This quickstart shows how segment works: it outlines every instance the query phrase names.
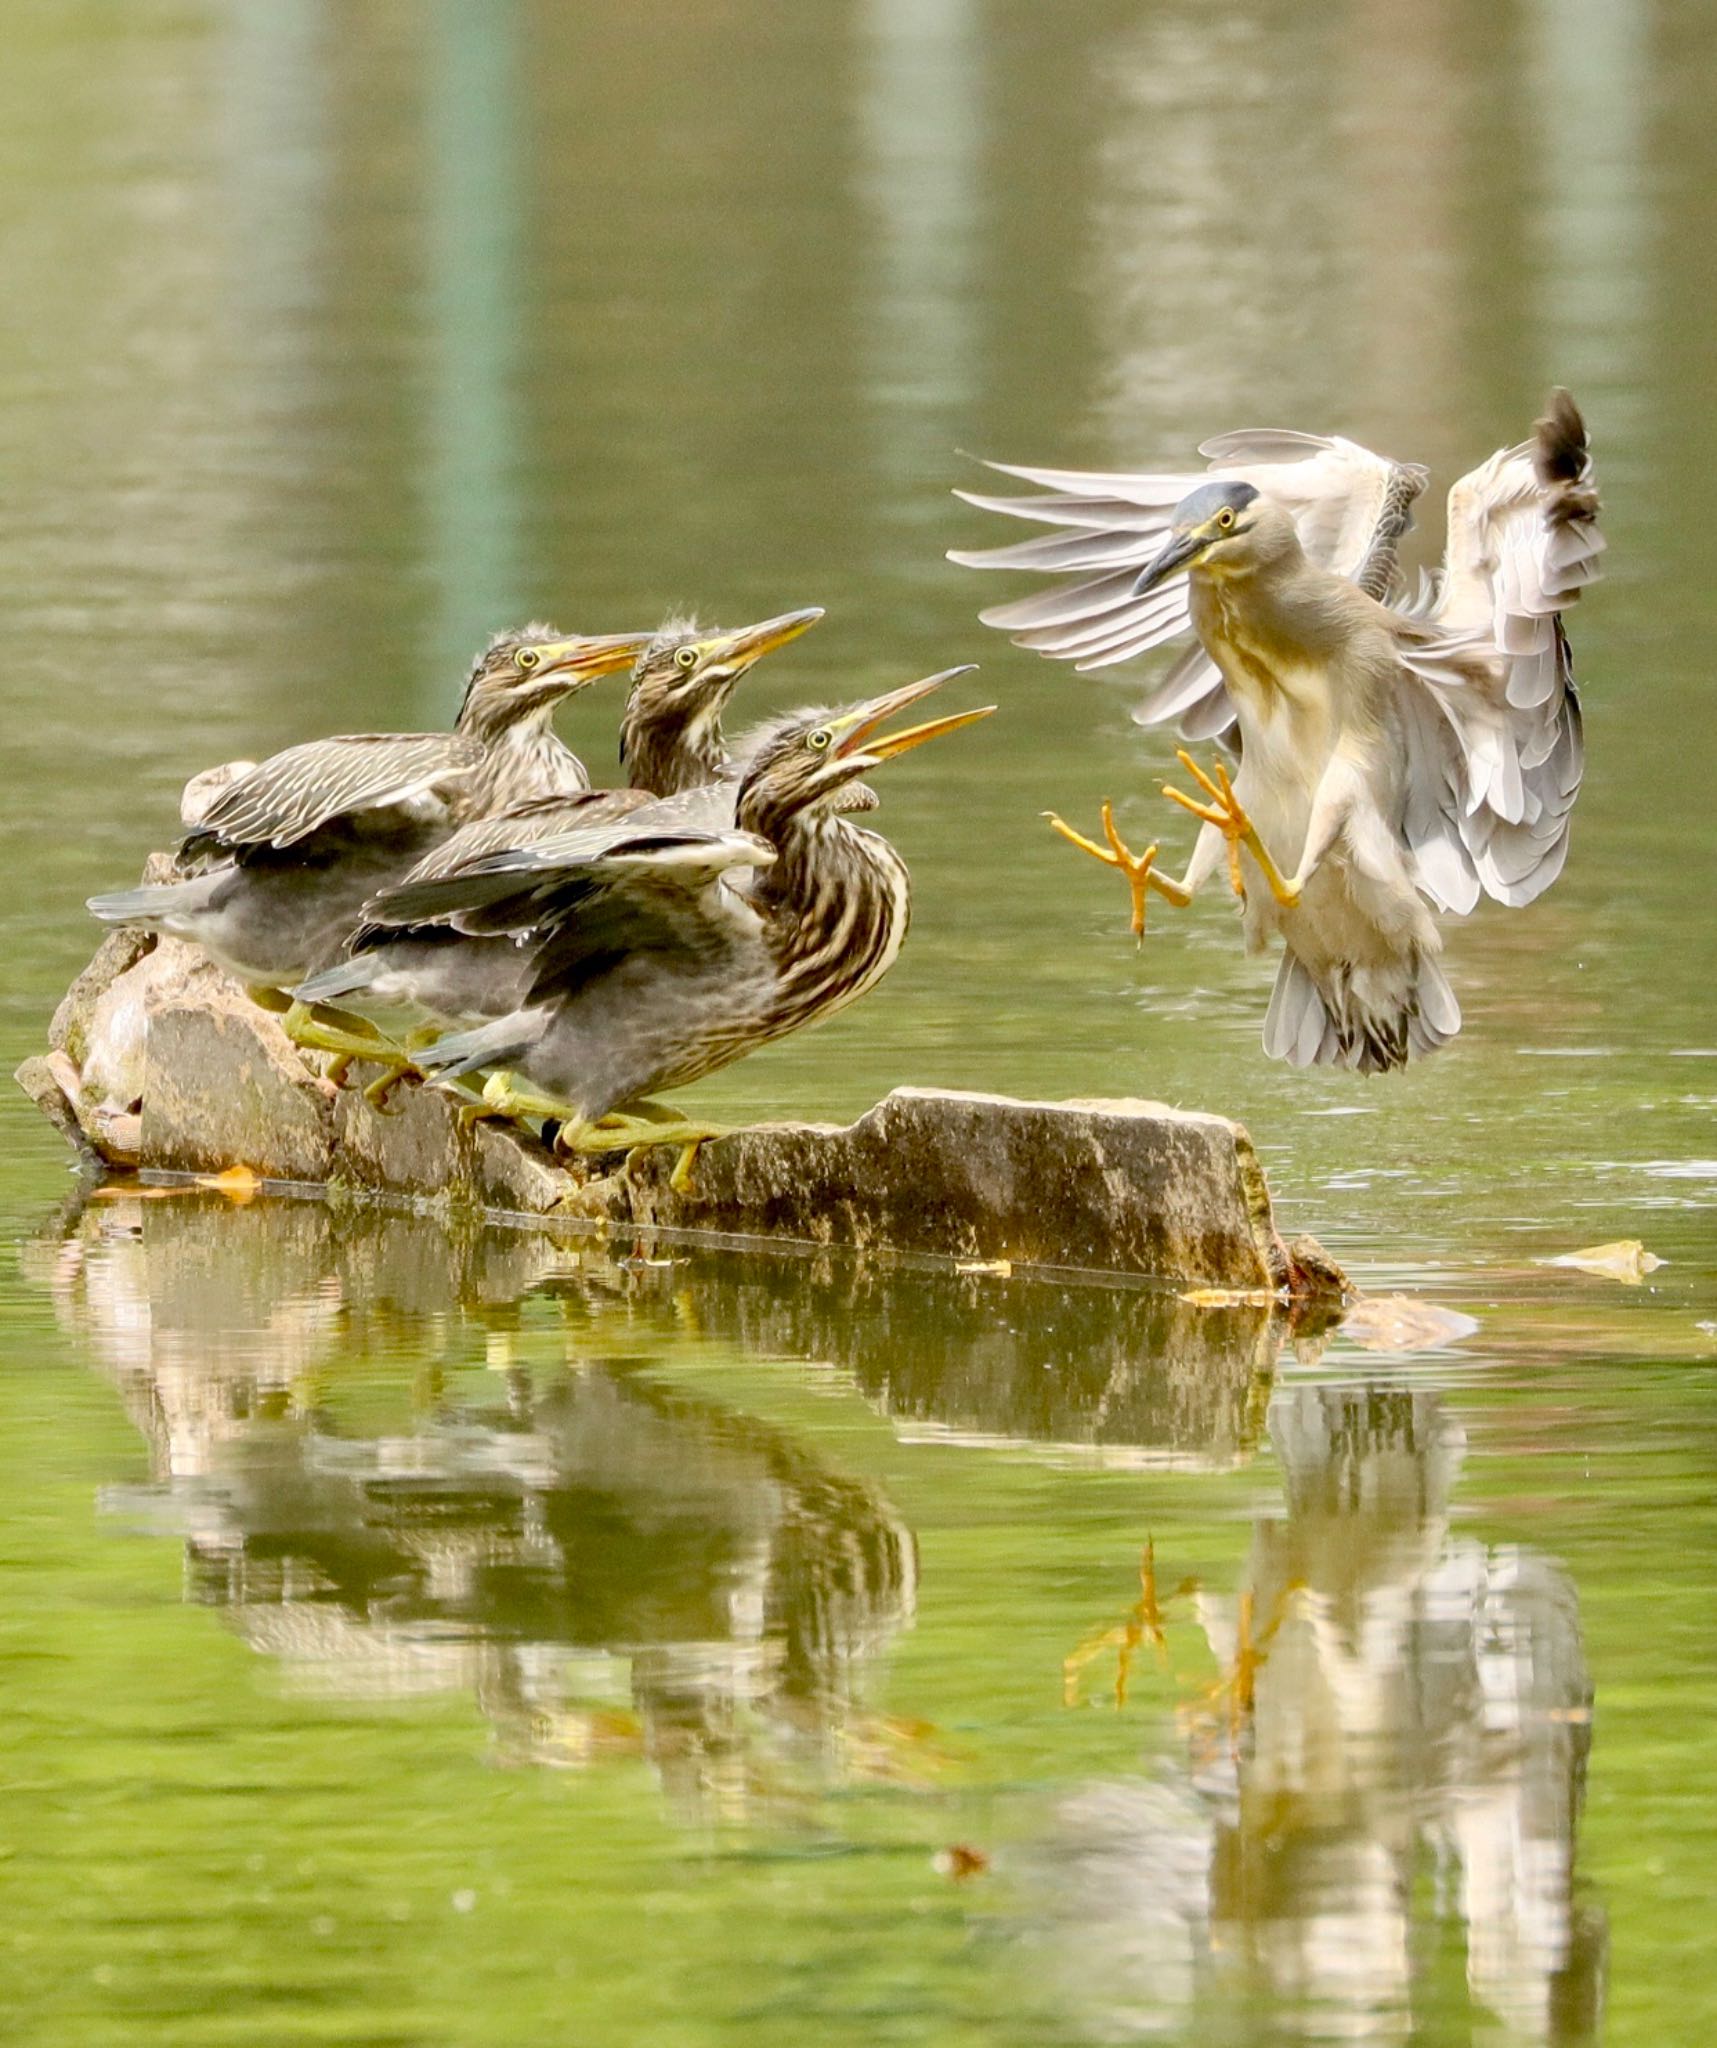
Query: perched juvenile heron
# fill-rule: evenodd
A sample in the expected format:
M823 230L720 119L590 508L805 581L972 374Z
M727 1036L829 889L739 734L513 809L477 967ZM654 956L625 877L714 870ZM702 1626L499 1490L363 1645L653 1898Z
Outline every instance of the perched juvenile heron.
M660 627L638 658L621 723L621 756L632 786L537 797L495 815L473 818L397 880L400 888L449 879L490 855L612 822L659 798L708 787L710 823L725 824L731 818L732 794L719 789L731 766L721 718L736 685L762 657L796 639L824 616L820 608L806 608L730 631L675 617ZM405 924L366 919L349 940L349 954L296 989L300 1002L338 1005L374 1021L395 1018L403 1011L448 1026L507 1014L521 1003L529 977L529 955L508 937L461 933L446 919ZM402 1056L365 1091L377 1104L412 1065Z
M1445 563L1410 600L1400 590L1395 550L1427 475L1345 441L1280 431L1234 433L1204 444L1213 478L1015 470L1049 495L969 501L1061 529L1053 538L950 557L968 565L1076 572L1049 593L981 614L1025 645L1088 670L1108 666L1192 632L1197 638L1134 716L1143 724L1178 719L1183 737L1227 740L1240 763L1206 772L1180 752L1200 794L1164 791L1204 823L1180 880L1155 872L1156 846L1133 855L1104 805L1101 846L1049 815L1065 838L1126 875L1141 939L1148 889L1181 906L1225 858L1253 950L1278 933L1285 946L1264 1029L1264 1049L1291 1062L1384 1071L1443 1045L1461 1025L1431 908L1465 914L1483 893L1514 908L1533 901L1561 872L1583 763L1580 712L1561 612L1599 572L1598 502L1584 424L1569 394L1557 391L1532 440L1495 454L1450 491Z
M184 879L91 898L88 908L105 923L138 924L196 944L245 982L261 989L289 989L340 949L367 897L406 870L465 816L480 816L537 795L589 788L586 770L551 728L554 708L570 693L633 661L648 636L561 637L545 625L497 636L473 666L454 729L448 733L344 735L292 746L252 768L219 792L177 851Z
M564 1148L593 1153L666 1142L690 1147L713 1130L685 1122L647 1101L653 1091L690 1083L860 997L889 970L907 931L911 887L905 862L880 834L852 825L842 806L858 779L913 747L985 717L992 707L950 714L885 736L882 725L966 668L951 670L840 711L805 710L779 720L758 742L723 827L688 822L702 792L668 799L604 826L489 857L456 878L392 891L376 906L380 916L449 916L465 931L521 934L530 945L531 975L522 1006L503 1018L440 1042L418 1057L424 1069L452 1078L488 1070L484 1106L495 1112L555 1118Z

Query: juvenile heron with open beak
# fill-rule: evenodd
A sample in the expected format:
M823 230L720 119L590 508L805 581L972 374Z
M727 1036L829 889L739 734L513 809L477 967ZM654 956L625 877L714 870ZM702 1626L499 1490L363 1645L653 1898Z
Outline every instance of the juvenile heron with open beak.
M690 1148L714 1132L650 1104L652 1092L688 1084L787 1034L820 1020L870 990L892 966L909 926L910 873L883 836L851 823L849 795L861 778L908 751L986 716L993 707L957 712L889 733L882 726L964 669L951 670L840 711L804 710L778 720L758 739L723 828L697 822L684 796L636 811L611 825L490 857L452 879L394 891L376 910L405 920L444 915L468 933L509 932L530 948L531 975L521 1005L507 1016L431 1046L419 1064L449 1078L484 1072L487 1110L555 1119L563 1149L593 1154L664 1142Z
M638 656L621 722L620 748L629 786L617 789L578 788L531 797L505 810L475 816L390 885L406 891L419 884L447 881L488 856L612 823L659 798L708 788L710 821L724 824L731 817L732 793L720 787L735 771L721 720L735 688L760 660L797 639L823 617L822 610L812 606L729 631L674 616L651 636ZM367 917L351 934L346 955L294 991L302 1003L337 1005L379 1023L397 1023L401 1014L457 1027L505 1014L520 1002L528 976L528 956L507 937L461 934L445 918L405 926ZM403 1055L365 1091L377 1104L412 1065Z
M1531 441L1500 451L1451 490L1444 567L1409 600L1399 587L1395 550L1427 475L1344 441L1278 431L1232 434L1204 445L1214 478L1011 471L1050 488L1049 497L971 501L1057 527L1055 538L951 557L971 565L1082 571L1073 583L982 615L1027 645L1090 670L1132 657L1190 630L1197 639L1135 716L1144 724L1177 718L1184 738L1223 738L1240 757L1236 772L1178 755L1197 791L1164 790L1204 826L1179 880L1157 872L1155 844L1134 855L1104 805L1101 845L1049 814L1056 831L1128 879L1135 935L1143 937L1148 891L1182 906L1225 860L1254 951L1279 934L1285 946L1264 1028L1265 1051L1290 1061L1384 1072L1441 1046L1460 1028L1460 1008L1442 968L1434 909L1465 914L1483 893L1514 908L1533 901L1560 874L1583 763L1580 712L1561 612L1598 573L1598 504L1584 423L1568 393L1556 392Z

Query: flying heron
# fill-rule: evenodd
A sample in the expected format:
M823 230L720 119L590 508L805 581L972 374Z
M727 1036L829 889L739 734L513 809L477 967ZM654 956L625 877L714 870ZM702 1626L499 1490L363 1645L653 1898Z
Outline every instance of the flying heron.
M840 711L802 710L779 720L759 738L723 826L698 820L702 791L667 799L608 824L481 859L457 878L389 891L374 908L403 922L446 916L468 933L511 933L530 946L530 979L520 1006L504 1017L441 1041L418 1056L423 1069L449 1078L488 1073L477 1112L553 1118L562 1150L594 1154L658 1143L680 1145L679 1185L699 1141L716 1133L649 1101L653 1091L685 1085L856 1000L889 971L907 931L911 881L904 861L883 836L853 824L843 811L853 786L889 759L986 716L993 707L954 713L886 735L879 728L969 666L943 672Z
M1212 476L1096 474L995 466L1044 488L1046 495L997 498L958 493L974 505L1053 526L1054 536L950 557L969 566L1071 572L1073 581L980 615L1023 645L1094 671L1193 633L1196 638L1134 715L1142 725L1177 720L1182 738L1224 740L1240 758L1236 772L1178 755L1199 792L1164 791L1204 824L1179 881L1155 871L1156 845L1134 855L1103 806L1103 845L1047 814L1064 838L1126 875L1140 939L1149 889L1181 906L1225 859L1253 951L1279 933L1285 945L1264 1028L1265 1051L1292 1062L1385 1071L1447 1043L1461 1023L1432 910L1466 914L1483 894L1515 908L1533 901L1562 871L1583 761L1580 711L1561 613L1599 572L1598 503L1584 422L1570 395L1558 390L1531 440L1497 452L1450 491L1445 563L1409 597L1397 572L1396 549L1428 474L1343 440L1283 431L1234 432L1203 445Z
M701 814L716 827L731 821L733 793L720 787L733 770L721 718L737 684L761 658L798 638L824 615L813 606L733 630L700 626L694 618L674 617L657 630L638 657L621 723L621 757L632 786L536 797L503 812L472 819L395 881L402 891L424 883L448 881L489 856L615 822L653 800L703 788L710 792ZM335 1004L377 1023L409 1016L455 1027L505 1015L521 1003L529 978L529 956L508 937L461 933L446 919L404 924L368 916L350 936L347 956L301 984L294 994L305 1004ZM404 1046L364 1092L376 1106L414 1066Z

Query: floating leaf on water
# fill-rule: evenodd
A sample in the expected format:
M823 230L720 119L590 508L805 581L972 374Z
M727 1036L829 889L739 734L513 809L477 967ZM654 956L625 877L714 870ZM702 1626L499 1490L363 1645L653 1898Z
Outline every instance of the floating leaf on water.
M955 1271L961 1274L1000 1277L1010 1277L1013 1271L1013 1262L1007 1259L990 1260L956 1260Z
M1475 1318L1408 1295L1397 1294L1384 1296L1363 1296L1351 1306L1338 1326L1341 1335L1365 1349L1383 1351L1415 1351L1451 1345L1471 1336L1480 1328Z
M1217 1287L1201 1287L1182 1292L1176 1297L1183 1302L1196 1307L1219 1307L1240 1306L1269 1307L1277 1305L1279 1298L1273 1291L1266 1289L1228 1289Z
M1570 1268L1600 1277L1610 1278L1628 1285L1639 1285L1647 1274L1665 1264L1664 1260L1648 1252L1638 1238L1612 1242L1559 1256L1545 1262L1553 1266Z
M991 1860L984 1852L968 1844L954 1844L937 1852L933 1858L933 1866L937 1873L956 1882L963 1882L987 1873Z

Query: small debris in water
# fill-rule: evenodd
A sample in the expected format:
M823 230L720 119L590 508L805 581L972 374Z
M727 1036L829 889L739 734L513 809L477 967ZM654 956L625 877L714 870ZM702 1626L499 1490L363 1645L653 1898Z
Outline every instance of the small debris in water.
M937 1873L955 1882L963 1882L984 1874L990 1869L990 1859L986 1853L968 1844L955 1844L938 1851L933 1858L933 1866Z
M1640 1240L1627 1238L1552 1258L1545 1263L1615 1280L1628 1285L1640 1285L1646 1275L1667 1262L1648 1252Z
M1474 1335L1480 1327L1475 1318L1408 1295L1397 1294L1384 1296L1363 1296L1349 1309L1339 1325L1340 1334L1365 1349L1377 1351L1416 1351L1452 1345Z

